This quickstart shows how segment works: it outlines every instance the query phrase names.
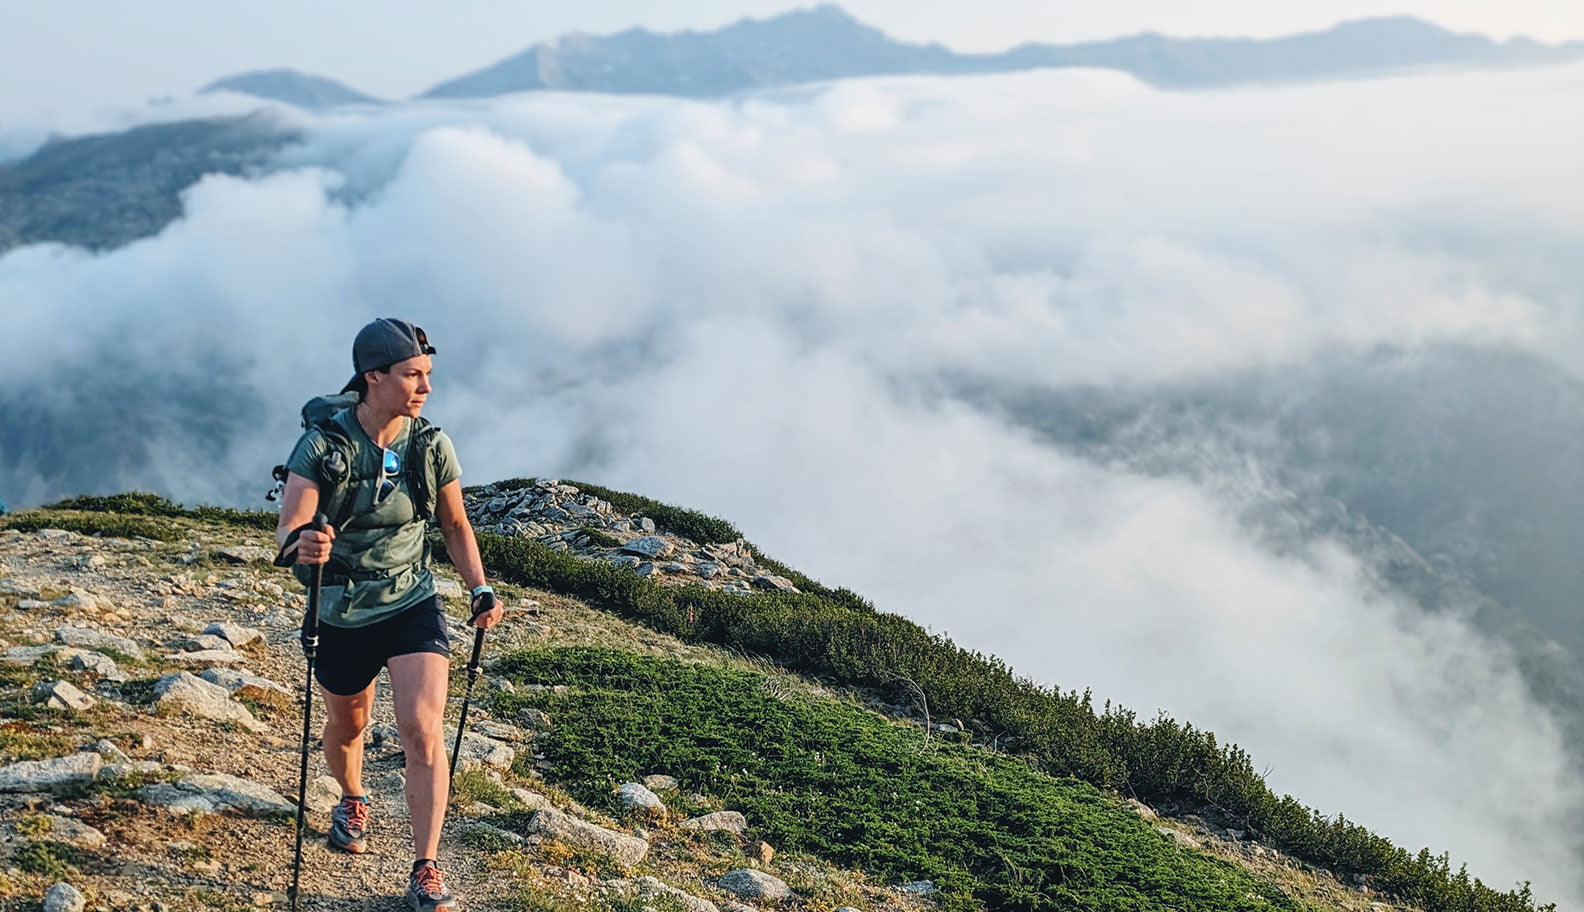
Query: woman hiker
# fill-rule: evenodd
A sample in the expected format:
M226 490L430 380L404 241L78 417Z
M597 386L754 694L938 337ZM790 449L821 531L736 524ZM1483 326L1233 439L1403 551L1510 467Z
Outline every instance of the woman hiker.
M378 671L387 667L401 742L406 755L406 798L411 818L415 858L405 899L415 912L449 912L457 907L436 861L450 784L442 721L448 693L450 644L445 618L427 563L425 518L436 516L450 558L472 591L472 625L489 629L503 613L486 581L473 531L465 514L458 462L450 439L418 416L431 389L432 348L421 328L402 320L378 319L359 331L352 350L356 374L342 393L356 392L356 401L307 429L290 456L278 533L283 560L303 567L324 563L316 675L328 713L322 740L326 761L344 796L332 812L329 845L351 853L365 852L370 824L369 801L362 781L364 728L369 724ZM310 521L317 511L332 518L323 532L315 532Z

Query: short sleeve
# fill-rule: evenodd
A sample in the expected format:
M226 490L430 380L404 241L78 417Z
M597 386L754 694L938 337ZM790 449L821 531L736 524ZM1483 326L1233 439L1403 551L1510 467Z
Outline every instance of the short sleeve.
M321 458L327 450L327 446L324 435L315 428L304 433L299 439L286 463L287 469L291 472L317 482L319 481L318 467Z
M461 477L461 470L453 444L449 437L444 432L440 432L437 436L435 449L437 490Z

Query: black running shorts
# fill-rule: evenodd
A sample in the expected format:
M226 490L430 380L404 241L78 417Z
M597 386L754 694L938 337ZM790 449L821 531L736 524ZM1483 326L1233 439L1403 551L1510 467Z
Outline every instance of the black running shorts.
M362 627L344 628L321 624L319 628L320 641L314 676L329 693L352 697L366 689L391 657L421 652L450 656L450 640L440 597L435 595L394 616Z

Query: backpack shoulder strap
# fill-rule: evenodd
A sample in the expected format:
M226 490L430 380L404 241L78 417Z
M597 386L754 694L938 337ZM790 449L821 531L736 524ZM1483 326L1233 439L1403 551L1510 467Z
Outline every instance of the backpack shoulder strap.
M413 501L416 517L426 522L436 518L438 497L435 450L441 428L420 417L415 419L409 433L405 471L409 495Z

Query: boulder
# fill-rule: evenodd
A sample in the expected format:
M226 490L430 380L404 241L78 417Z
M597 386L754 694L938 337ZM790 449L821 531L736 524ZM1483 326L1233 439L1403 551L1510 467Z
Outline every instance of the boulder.
M517 721L519 725L539 731L548 730L551 726L551 721L548 715L541 710L533 707L524 707L517 713Z
M719 908L711 901L695 896L665 883L652 876L645 876L638 879L636 883L640 895L649 898L665 896L672 898L690 912L719 912Z
M137 795L143 802L183 812L219 813L230 811L250 816L290 815L296 813L295 805L264 785L226 774L191 774L175 782L149 785L138 790Z
M154 704L157 709L222 721L234 721L255 732L266 731L269 727L254 718L247 708L231 700L229 692L222 687L183 671L160 678L154 686Z
M272 563L276 553L260 546L237 545L218 549L215 553L231 562L244 564L252 562Z
M240 648L263 640L263 633L256 628L246 627L227 621L210 623L204 629L202 634L221 638L232 647Z
M38 599L40 595L38 588L18 581L13 578L0 578L0 596L11 596L26 599Z
M41 681L32 686L31 695L33 702L41 703L50 708L84 711L92 707L96 702L94 697L85 693L68 681Z
M792 892L789 886L783 881L765 872L745 868L732 871L722 876L719 882L721 888L742 898L757 899L773 902L790 897Z
M323 813L328 813L340 802L342 793L339 785L333 777L325 775L309 780L305 803L308 810Z
M143 658L144 654L142 649L137 643L130 639L85 628L63 627L54 630L55 638L64 645L82 649L99 651L112 650L135 660Z
M658 559L670 556L674 550L673 544L657 536L646 535L632 539L623 544L620 550L625 553L638 555L652 559Z
M236 665L246 663L247 656L242 652L228 648L204 649L165 656L165 660L170 663L205 668L220 665Z
M534 812L527 826L529 832L579 847L591 849L605 853L624 865L635 865L644 859L649 849L648 841L599 826L550 808L545 808Z
M42 819L44 824L42 837L51 841L60 842L78 848L95 851L102 849L109 843L104 833L76 819L54 815L43 815ZM12 834L16 835L16 824L14 823L8 828Z
M434 591L443 598L448 600L467 601L468 592L459 581L442 578L434 577Z
M199 634L184 641L180 647L187 652L194 652L206 650L231 649L231 643L221 636L210 634Z
M109 657L97 652L89 651L78 653L72 657L70 667L75 670L88 672L109 681L120 683L129 680L129 676L121 670L115 661Z
M272 693L295 698L294 692L282 685L266 678L229 668L215 667L203 671L200 676L204 680L224 688L233 696L244 696L257 699Z
M516 756L515 749L498 741L468 731L463 738L458 760L458 767L465 769L474 764L501 770L509 770ZM454 728L446 733L445 743L454 745L456 736Z
M617 788L618 800L624 810L653 817L663 818L667 813L667 807L656 794L644 785L636 782L627 782Z
M7 648L3 657L4 661L11 664L24 665L33 665L45 656L59 651L61 647L52 644L24 646L15 646Z
M544 795L527 789L519 788L513 788L508 791L512 798L529 810L537 810L552 807L551 801Z
M747 832L747 822L743 814L735 811L718 811L685 820L677 824L678 828L699 831L727 831L740 835Z
M474 730L488 738L509 743L527 743L532 740L533 734L515 726L490 720L484 720L475 723Z
M27 792L46 791L59 787L92 781L104 763L99 753L83 752L74 755L53 759L15 762L0 769L0 792Z
M643 784L654 792L678 790L680 784L674 777L667 775L655 774L644 777Z
M83 912L86 900L82 893L65 881L54 884L45 894L42 905L43 912Z
M905 883L899 888L904 892L919 896L928 897L936 895L939 891L932 881L925 880L911 882Z
M132 759L117 745L112 741L106 738L95 742L90 749L100 754L108 763L121 763L128 762Z

